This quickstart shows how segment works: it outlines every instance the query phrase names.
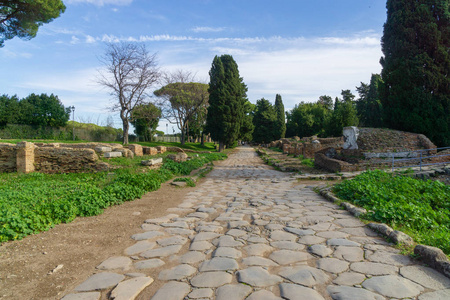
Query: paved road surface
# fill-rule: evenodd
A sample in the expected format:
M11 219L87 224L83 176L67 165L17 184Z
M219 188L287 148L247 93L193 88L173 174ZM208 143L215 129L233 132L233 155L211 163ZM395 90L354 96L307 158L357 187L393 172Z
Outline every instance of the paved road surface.
M160 218L147 220L132 238L137 241L135 245L124 250L123 256L110 258L97 267L97 272L75 288L72 294L65 296L63 300L84 299L106 299L107 295L115 300L142 298L155 300L168 299L230 299L303 299L307 300L332 299L375 299L417 299L421 300L450 299L450 279L431 269L420 265L403 255L353 216L313 192L311 187L301 183L289 174L276 171L264 165L252 148L242 147L212 171L204 183L186 197L180 206L170 209L167 215Z

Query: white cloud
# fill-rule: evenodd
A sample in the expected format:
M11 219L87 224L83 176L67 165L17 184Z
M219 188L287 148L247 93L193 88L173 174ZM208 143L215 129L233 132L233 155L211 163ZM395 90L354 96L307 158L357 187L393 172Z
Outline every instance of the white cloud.
M87 3L99 6L110 5L118 5L123 6L131 4L134 1L132 0L66 0L67 4Z
M91 44L96 42L96 39L93 37L89 35L87 35L86 38L86 43Z
M75 36L72 36L71 39L70 43L73 44L78 44L80 40L80 39Z
M225 30L227 28L223 27L201 27L197 26L197 27L192 28L192 31L197 33L204 32L220 32Z

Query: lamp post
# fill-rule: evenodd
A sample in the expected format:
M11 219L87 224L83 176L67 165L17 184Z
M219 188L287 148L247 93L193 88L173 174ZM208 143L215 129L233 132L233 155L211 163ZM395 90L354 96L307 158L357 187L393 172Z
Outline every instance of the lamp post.
M73 115L73 141L75 141L75 136L74 129L75 125L74 120L74 115L75 107L73 106L69 107L71 108Z

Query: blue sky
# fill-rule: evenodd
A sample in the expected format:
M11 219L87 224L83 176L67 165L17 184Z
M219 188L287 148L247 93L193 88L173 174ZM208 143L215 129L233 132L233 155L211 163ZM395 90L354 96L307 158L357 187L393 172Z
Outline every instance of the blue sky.
M287 111L300 101L311 102L317 100L320 95L340 96L341 89L350 89L356 94L355 86L362 82L369 82L371 74L381 72L379 60L382 55L380 41L386 16L385 1L379 0L222 0L167 0L163 1L145 0L65 0L66 12L59 18L41 27L36 38L26 41L16 38L5 42L5 46L0 49L0 93L25 97L31 93L55 93L66 106L75 106L75 120L105 125L108 114L114 118L116 128L121 126L120 118L107 108L111 100L109 93L95 82L101 67L99 60L105 49L104 42L131 41L143 41L151 52L156 52L160 68L167 71L181 69L196 73L198 80L207 83L209 79L208 72L215 55L232 54L239 66L240 73L248 87L248 98L253 103L263 97L273 102L277 93L281 94ZM159 129L165 131L166 126L163 120Z

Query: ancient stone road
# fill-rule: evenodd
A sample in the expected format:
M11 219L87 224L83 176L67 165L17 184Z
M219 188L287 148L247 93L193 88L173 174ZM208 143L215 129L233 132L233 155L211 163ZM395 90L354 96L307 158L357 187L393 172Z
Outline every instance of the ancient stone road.
M318 195L308 186L298 181L289 174L278 172L264 165L252 148L240 148L210 173L204 183L186 197L183 203L160 218L147 220L132 238L136 244L124 250L123 256L109 258L97 267L97 272L74 289L72 294L65 296L64 300L82 299L87 300L109 297L115 299L132 299L154 287L150 300L171 299L249 299L303 299L307 300L330 299L417 299L421 300L438 299L450 299L450 279L431 269L417 264L384 241L356 218Z

